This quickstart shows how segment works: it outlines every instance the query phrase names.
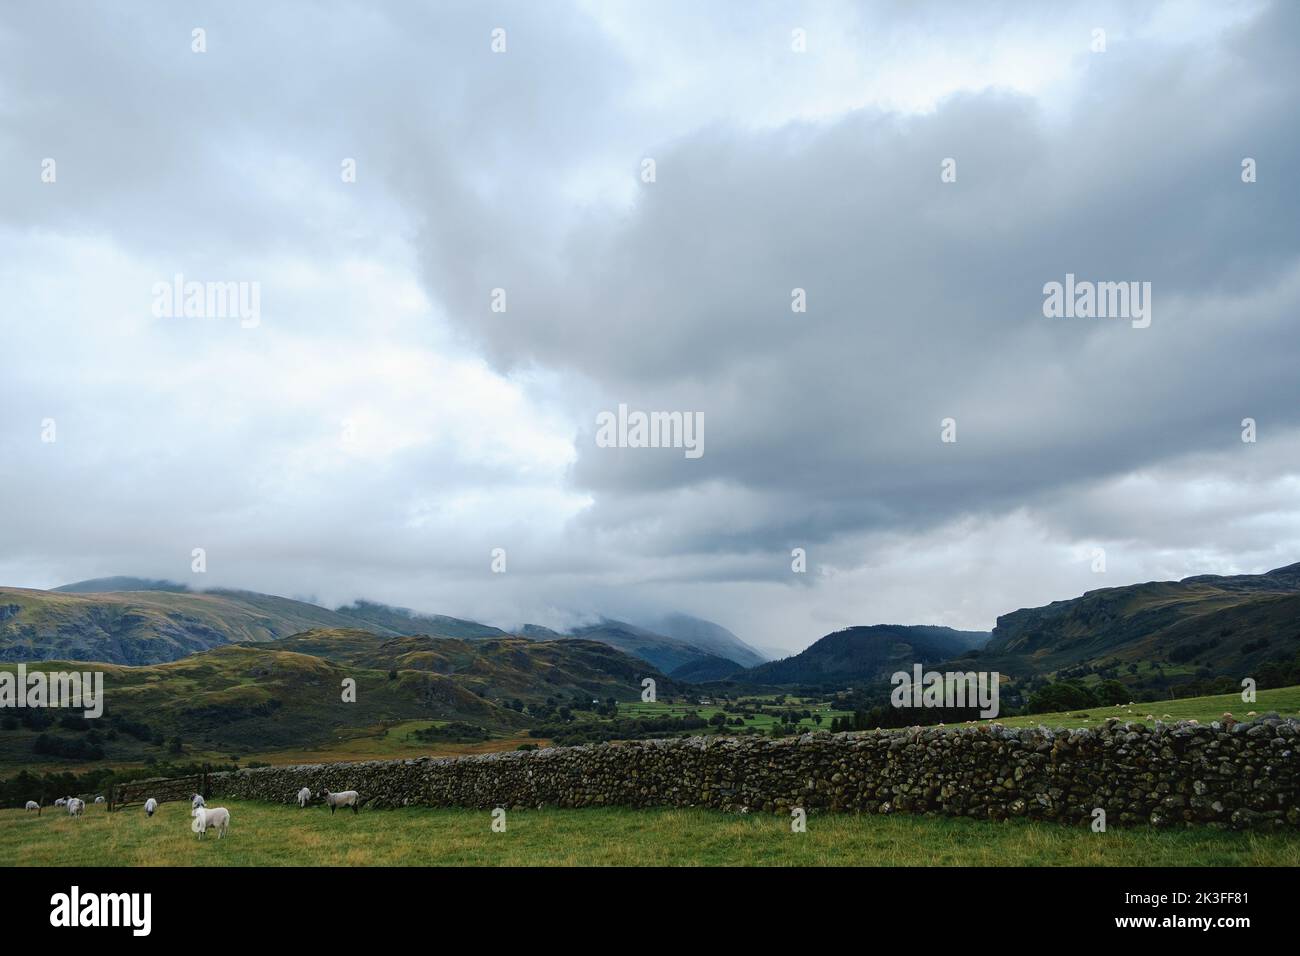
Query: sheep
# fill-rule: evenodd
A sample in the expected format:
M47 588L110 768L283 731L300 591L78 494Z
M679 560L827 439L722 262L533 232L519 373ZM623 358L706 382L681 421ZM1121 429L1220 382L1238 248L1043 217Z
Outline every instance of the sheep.
M192 796L192 809L196 809L205 806L205 802L203 796L197 793Z
M68 798L64 797L62 798L57 798L53 804L57 807L65 807L68 802Z
M74 797L67 800L67 809L69 816L74 817L84 814L85 806L85 802L79 798Z
M93 802L96 804L101 804L105 802L105 798L102 794L95 797Z
M150 817L156 812L158 805L156 799L151 797L147 799L144 805L144 810L147 816Z
M37 801L28 800L25 805L25 810L27 811L36 810L39 816L41 812L41 806Z
M192 810L193 821L191 830L198 834L201 840L204 836L208 828L216 828L219 839L223 837L229 825L230 819L230 812L225 808L215 808L197 807Z
M301 808L306 808L312 797L311 789L304 787L297 793L297 799Z
M361 801L357 791L351 790L336 793L332 793L327 789L322 789L321 794L323 801L329 806L332 816L338 807L351 807L356 815Z

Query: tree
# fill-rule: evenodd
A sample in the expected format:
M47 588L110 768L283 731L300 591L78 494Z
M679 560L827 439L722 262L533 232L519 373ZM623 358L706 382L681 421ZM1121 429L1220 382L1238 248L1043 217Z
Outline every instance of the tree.
M1080 684L1068 682L1058 682L1047 686L1031 695L1028 707L1029 713L1038 713L1071 710L1096 706L1097 700L1089 690Z

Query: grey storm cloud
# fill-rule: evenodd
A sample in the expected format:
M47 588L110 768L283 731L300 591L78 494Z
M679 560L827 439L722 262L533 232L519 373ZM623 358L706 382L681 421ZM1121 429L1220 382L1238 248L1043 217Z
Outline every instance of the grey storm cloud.
M109 572L183 577L192 545L207 546L216 582L340 601L360 596L507 624L577 615L693 611L773 647L799 647L832 626L893 620L989 627L996 613L1095 587L1079 550L1104 543L1125 580L1290 563L1300 539L1294 496L1300 440L1300 221L1297 48L1300 12L1292 3L1215 7L1063 5L1054 18L1013 4L958 11L946 5L658 7L509 4L172 5L123 13L96 4L9 5L0 16L0 275L6 376L0 382L0 570L6 583L42 586ZM264 314L259 329L151 320L148 290L175 275L260 282ZM705 455L596 446L595 416L618 407L703 413ZM1043 285L1065 278L1152 283L1153 323L1043 317ZM501 544L513 555L506 581L488 576L486 554ZM809 25L806 59L788 53L790 25ZM1093 20L1110 26L1106 53L1088 52ZM921 86L943 94L915 109L897 103ZM792 547L809 549L811 574L790 574ZM1258 446L1239 441L1242 418L1258 419ZM45 417L59 422L57 446L36 439ZM57 185L39 181L42 158L58 160ZM1242 158L1258 160L1258 183L1240 181ZM342 159L357 160L357 183L340 184ZM207 30L208 53L190 51L192 28ZM508 53L490 51L493 28L507 29ZM940 182L944 158L957 160L957 182ZM792 289L806 289L807 312L791 312ZM945 417L956 419L957 442L939 441ZM489 310L495 288L507 290L508 311ZM657 164L653 184L638 179L644 158Z

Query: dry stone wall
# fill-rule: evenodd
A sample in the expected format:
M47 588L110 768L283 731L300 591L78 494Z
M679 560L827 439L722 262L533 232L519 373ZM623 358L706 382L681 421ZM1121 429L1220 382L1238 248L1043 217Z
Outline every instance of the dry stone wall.
M1109 720L1102 726L1074 730L1009 729L997 724L839 734L820 732L782 739L701 737L626 742L469 756L249 769L210 776L212 795L293 803L300 788L360 791L367 809L415 806L486 808L625 806L711 807L734 812L787 812L796 806L812 812L928 813L996 819L1023 817L1086 825L1097 808L1105 809L1107 824L1204 825L1239 828L1300 827L1300 722L1267 713L1249 722L1144 724Z

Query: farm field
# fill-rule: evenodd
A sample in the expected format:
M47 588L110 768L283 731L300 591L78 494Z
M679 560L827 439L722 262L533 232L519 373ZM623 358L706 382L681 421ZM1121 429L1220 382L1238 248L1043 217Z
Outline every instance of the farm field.
M330 814L321 806L306 808L261 803L213 800L231 810L232 822L226 839L200 839L190 831L186 804L165 803L151 820L137 807L111 814L93 804L79 820L48 809L40 816L20 810L0 810L0 866L368 866L779 865L802 866L1300 866L1300 832L1265 834L1204 829L1113 829L1105 833L1026 821L991 822L933 817L810 815L806 833L792 833L787 819L771 815L731 815L709 810L599 808L511 811L505 833L491 833L488 811L418 808Z
M420 741L413 736L414 732L446 721L410 720L383 726L359 728L333 742L310 746L264 751L250 751L240 755L240 765L252 763L280 765L412 758L419 756L455 756L517 749L522 745L551 746L550 739L532 737L525 733L503 734L481 742L465 743ZM1010 727L1047 726L1055 728L1099 726L1109 717L1149 723L1147 715L1166 720L1196 719L1208 723L1228 712L1243 720L1252 709L1258 713L1275 711L1284 716L1300 716L1300 686L1258 691L1257 703L1245 705L1236 694L1190 698L998 719L994 722ZM126 770L145 766L142 760L67 761L31 757L26 740L10 740L15 734L0 730L0 776L9 777L24 769L37 773L55 769L81 772L106 766ZM694 713L707 720L722 709L716 705L635 702L619 704L619 718L679 717ZM828 730L832 719L850 713L819 703L788 696L784 705L761 698L749 698L781 710L808 710L822 717L820 725L810 718L800 719L799 731ZM748 716L744 725L766 734L778 719L765 713ZM220 764L230 756L196 749L186 754L186 759ZM740 728L728 728L723 733L736 733Z
M410 720L388 726L360 729L331 743L261 752L251 751L239 755L239 765L246 766L253 763L275 765L403 759L421 756L454 756L517 749L522 744L549 746L550 740L520 734L502 735L480 742L420 741L413 736L413 732L447 722L431 720ZM134 770L148 766L143 759L80 761L35 757L30 753L30 741L13 734L0 731L0 777L6 778L23 771L39 774L50 771L70 771L78 773L101 769ZM218 765L229 762L231 755L195 748L184 754L185 761Z
M1221 718L1224 713L1231 713L1239 720L1246 720L1249 712L1254 711L1259 715L1273 710L1284 717L1300 715L1300 686L1257 691L1257 702L1244 705L1239 694L1199 697L1096 708L1079 711L1038 714L1022 717L1000 718L995 722L1011 727L1037 726L1041 724L1054 728L1098 726L1111 717L1150 724L1149 715L1166 721L1192 719L1207 723Z
M736 714L725 711L721 706L710 704L660 702L650 703L636 702L619 704L619 718L629 718L680 717L695 714L707 720L718 713L725 713L728 718L745 716L745 728L754 728L767 733L775 723L779 723L779 718L768 714ZM787 696L784 703L778 704L772 699L747 696L746 700L761 702L763 706L783 711L787 710L800 711L807 709L815 716L799 719L798 728L802 731L829 729L831 720L836 717L851 716L851 712L835 709L822 702L804 701L797 697ZM821 723L817 723L816 716L821 718Z
M241 763L253 762L280 765L397 759L404 759L422 756L457 756L517 749L521 744L532 744L540 747L549 746L549 741L522 734L498 736L485 741L464 743L421 741L413 736L415 731L446 723L445 721L415 720L398 723L385 729L343 739L334 744L247 754Z

